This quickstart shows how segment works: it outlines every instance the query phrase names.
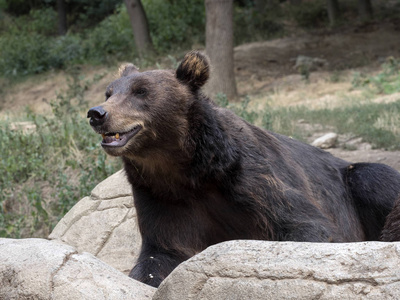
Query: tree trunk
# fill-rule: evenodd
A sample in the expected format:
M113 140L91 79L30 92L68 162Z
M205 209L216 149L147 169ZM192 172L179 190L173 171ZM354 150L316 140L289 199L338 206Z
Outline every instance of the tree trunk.
M207 92L212 95L219 93L222 93L226 95L228 99L232 100L237 97L237 92L234 74L233 29L233 0L205 0L206 16L206 52L210 59L212 67L211 77L209 82L206 87Z
M148 20L140 0L124 0L126 5L130 20L133 32L136 47L138 52L140 56L147 54L152 53L154 50L148 27Z
M57 0L57 4L58 20L58 31L59 35L65 35L67 32L67 15L66 11L65 0Z
M360 17L364 20L368 20L372 19L373 15L373 11L372 7L371 2L370 0L358 0L358 8Z
M338 0L327 0L327 8L330 25L333 26L335 25L338 19L340 12L339 8L339 4Z

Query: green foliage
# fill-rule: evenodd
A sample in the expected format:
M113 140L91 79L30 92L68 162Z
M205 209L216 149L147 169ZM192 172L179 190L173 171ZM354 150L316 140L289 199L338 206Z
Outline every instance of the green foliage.
M385 62L382 66L382 71L376 75L372 76L368 76L359 72L354 72L352 82L353 87L358 88L366 88L370 91L377 94L391 94L396 92L400 92L400 60L393 57L388 57Z
M85 53L86 60L98 63L103 63L107 62L111 59L116 60L132 59L135 52L135 48L132 30L130 24L129 17L127 13L125 4L117 7L115 13L111 15L98 24L94 29L84 32L83 46Z
M65 69L69 66L75 64L81 63L84 61L84 57L85 49L82 45L82 40L78 35L66 34L68 35L58 37L53 39L52 43L48 46L48 69Z
M282 19L282 12L278 5L272 5L272 1L269 5L263 12L257 11L252 2L246 4L248 5L240 6L236 5L234 9L234 32L235 44L237 45L250 42L269 39L283 34L283 27L281 23Z
M204 43L205 15L204 0L182 0L176 1L154 0L142 0L143 5L147 15L152 39L156 50L162 53L173 50L189 48L194 44L199 43Z
M272 129L272 123L273 117L272 119L271 109L268 103L265 103L263 109L255 111L255 110L249 108L250 98L247 96L241 101L238 103L230 103L227 98L225 94L219 93L215 96L215 103L220 106L232 110L234 113L248 122L254 124L258 124L265 129L270 130Z
M5 0L0 0L0 11L1 11L7 8L7 1Z
M0 36L0 71L4 76L15 75L24 75L26 74L43 72L49 68L48 49L49 41L40 35L34 34L23 34L19 35L6 35Z
M4 76L17 76L40 73L52 69L64 69L71 65L87 62L98 63L108 63L117 60L132 59L134 55L134 48L132 31L130 27L129 20L125 7L121 5L114 13L101 22L93 29L89 29L80 34L69 33L65 36L47 36L52 32L43 30L48 27L51 17L50 9L45 9L38 11L33 11L29 16L22 16L15 19L17 25L9 25L3 29L3 33L0 37L0 74ZM49 26L54 29L56 25ZM29 22L23 23L29 18Z
M20 131L10 129L11 120L3 122L0 127L0 162L3 170L0 174L0 237L45 236L64 214L80 199L89 194L96 184L113 173L121 167L119 160L110 160L99 145L99 136L92 131L85 118L86 104L84 93L90 83L79 76L79 72L73 69L69 83L69 88L58 95L56 100L52 101L53 112L50 116L38 115L28 112L27 119L33 122L36 126L36 131L32 133L24 133Z
M17 19L20 21L19 26L22 27L26 26L27 27L24 31L30 32L34 32L38 34L50 36L51 35L55 35L57 32L57 15L56 11L51 8L46 8L39 10L31 10L29 14L29 18L32 18L30 22L23 17Z
M328 18L326 6L326 0L317 0L311 1L304 2L298 5L288 5L286 8L286 12L289 16L292 19L296 22L298 26L308 28L315 28L321 26L321 25L326 26L328 23Z
M3 22L0 28L0 74L4 76L18 76L39 73L51 69L63 68L68 64L79 62L82 56L81 41L79 37L69 35L61 37L52 36L56 33L57 25L57 14L52 8L46 8L38 10L31 10L28 15L23 15L17 18L10 19L6 22Z
M70 0L67 1L70 12L69 15L69 19L70 23L72 23L74 28L78 29L91 27L95 26L100 22L109 16L113 14L116 8L120 6L123 1L119 0Z
M222 107L227 108L229 105L229 101L226 95L222 93L218 93L218 95L217 93L214 100L216 104Z
M117 5L121 4L122 0L65 0L69 16L69 23L76 27L81 28L90 27L96 24L112 13ZM0 0L0 8L4 9L9 14L19 17L29 15L32 10L36 10L40 11L46 9L56 10L56 0Z
M329 80L330 78L330 82L335 83L340 82L341 78L341 74L340 71L336 70L333 70L331 74Z
M4 76L17 76L40 73L52 69L59 69L71 64L81 62L84 51L81 46L81 40L78 36L69 35L56 38L47 38L42 35L31 33L22 33L18 35L4 35L0 36L0 73Z
M17 16L25 14L28 14L31 9L36 6L31 6L37 4L36 2L39 2L36 0L32 1L18 0L4 0L2 6L2 8L6 10L7 12Z
M45 8L39 9L30 10L29 14L14 18L8 16L6 20L0 25L0 30L3 34L14 35L23 33L26 34L30 33L48 36L55 35L57 32L57 14L55 10L51 8Z

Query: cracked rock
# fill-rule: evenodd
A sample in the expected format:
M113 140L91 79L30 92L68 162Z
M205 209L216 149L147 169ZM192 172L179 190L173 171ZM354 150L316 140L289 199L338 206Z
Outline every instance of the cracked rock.
M34 299L40 300L49 299L61 299L65 300L74 299L94 299L98 300L107 299L151 299L155 289L130 278L88 253L78 253L73 247L66 245L42 239L23 239L19 240L9 239L0 239L0 299L17 299L21 300Z
M80 252L84 251L92 254L106 263L120 271L128 274L135 262L139 253L141 244L141 239L136 220L136 211L134 207L131 187L126 178L125 172L121 170L97 185L93 190L90 197L86 197L79 201L60 221L49 236L49 239L68 244L74 247Z
M400 243L384 243L374 242L330 244L326 243L310 243L276 242L242 240L240 241L230 241L212 246L178 266L163 282L152 299L155 299L270 299L400 299Z

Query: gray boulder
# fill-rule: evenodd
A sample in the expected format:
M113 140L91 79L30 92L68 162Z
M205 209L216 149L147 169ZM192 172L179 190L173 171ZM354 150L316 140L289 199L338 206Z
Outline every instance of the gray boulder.
M313 141L311 145L322 149L326 149L334 147L338 138L338 136L336 133L330 132L332 133L328 133L320 137Z
M210 247L179 266L165 279L152 299L166 299L266 299L400 299L400 243L384 243L374 242L339 244L251 241L242 240L226 242Z
M65 300L72 299L94 299L98 300L105 299L151 299L156 289L131 279L122 273L109 266L89 253L79 253L74 247L42 239L24 239L20 240L8 239L0 239L0 299L16 299L20 300L29 299L61 299Z
M126 178L124 170L122 170L104 180L93 189L90 196L82 199L61 219L50 235L49 239L67 244L76 248L80 252L84 251L92 254L106 263L120 271L128 274L135 262L140 250L141 243L141 239L136 220L136 211L134 207L131 187Z

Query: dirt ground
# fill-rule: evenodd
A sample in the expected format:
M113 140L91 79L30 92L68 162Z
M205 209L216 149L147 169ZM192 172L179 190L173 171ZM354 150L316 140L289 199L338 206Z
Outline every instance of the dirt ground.
M351 79L355 71L360 71L374 73L389 56L400 57L400 24L392 23L379 23L350 28L344 30L309 33L297 33L290 37L268 41L241 45L235 48L235 72L239 94L248 95L252 98L252 105L260 105L268 99L271 105L280 106L305 105L311 108L330 107L341 106L343 95L362 96L359 91L352 89ZM9 91L3 92L3 104L0 113L0 119L10 114L17 115L28 105L34 112L43 113L50 110L49 101L55 98L57 93L67 88L67 81L64 72L49 72L34 79L13 86ZM378 162L384 163L400 170L400 151L390 152L377 149L371 150L369 146L361 141L355 143L353 151L345 150L339 147L328 150L335 155L353 162L361 161ZM94 105L102 102L104 98L104 92L106 85L116 77L118 66L106 68L102 67L84 67L85 80L92 80L96 74L102 74L102 78L94 83L86 92L86 98ZM295 67L299 55L314 59L318 62L311 67L309 80L306 84L300 73L299 67ZM400 94L391 95L378 97L371 101L386 102L400 100ZM316 131L309 134L313 136L324 133Z
M344 94L362 98L361 92L352 88L351 79L355 71L374 73L388 57L400 57L400 24L386 23L379 25L375 24L349 29L344 32L325 32L313 34L307 34L264 42L242 45L235 48L235 59L236 75L239 92L243 94L254 95L255 99L260 103L268 99L274 106L282 106L305 105L311 108L335 107L342 104ZM384 163L393 167L400 171L400 151L386 151L382 149L371 149L371 145L366 144L360 139L355 139L353 144L354 150L350 151L341 147L346 136L339 136L338 146L327 150L334 155L353 162L375 162ZM310 73L309 82L305 83L299 70L295 68L296 60L300 56L320 59L324 63L313 68ZM380 102L388 102L400 100L400 93L390 95L380 96L369 101ZM310 128L310 136L308 143L327 132L316 130L315 126ZM339 80L334 80L332 76L337 76Z

